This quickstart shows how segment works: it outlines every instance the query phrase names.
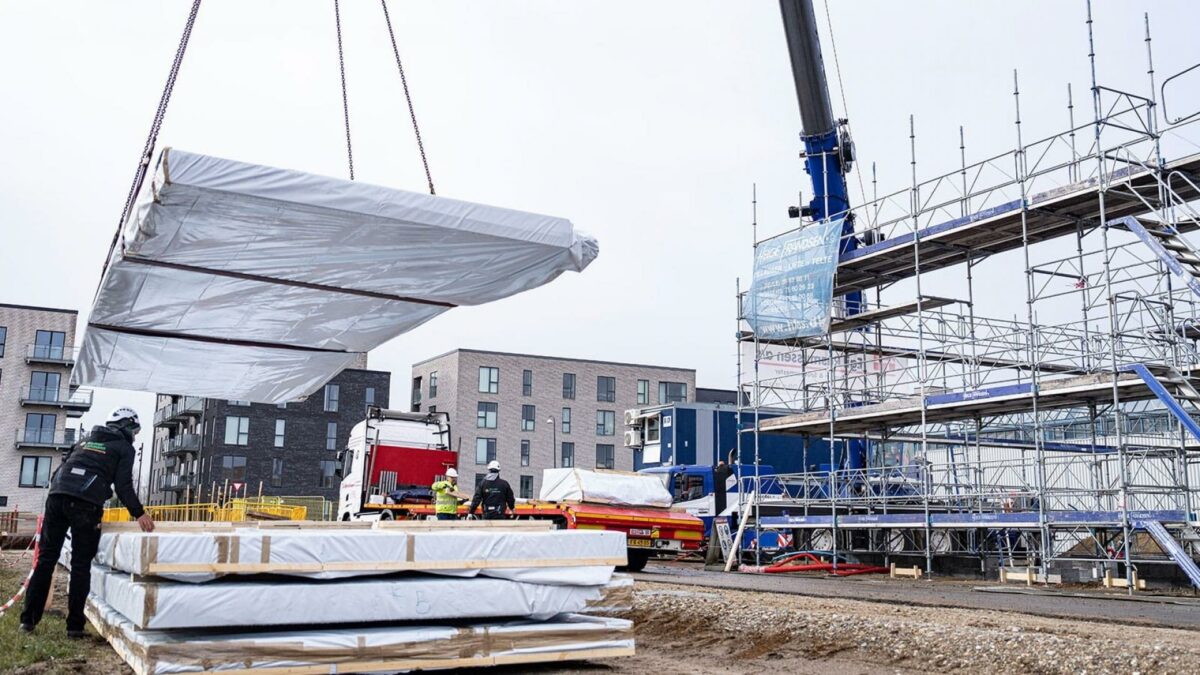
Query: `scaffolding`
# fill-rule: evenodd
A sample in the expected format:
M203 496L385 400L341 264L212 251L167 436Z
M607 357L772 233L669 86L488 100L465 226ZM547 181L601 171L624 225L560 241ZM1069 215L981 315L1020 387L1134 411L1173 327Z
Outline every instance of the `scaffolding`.
M756 337L747 321L748 293L738 288L738 379L745 410L786 409L792 414L760 420L738 440L757 448L758 433L798 434L864 450L861 464L810 466L802 474L743 477L741 513L753 515L754 528L792 530L799 549L924 558L927 573L939 555L977 556L983 566L1023 561L1043 573L1061 561L1123 562L1128 578L1137 564L1169 561L1169 545L1139 546L1139 533L1164 530L1193 547L1200 496L1200 255L1184 235L1200 229L1200 114L1168 118L1160 109L1168 89L1156 90L1148 16L1145 27L1148 96L1097 83L1090 5L1087 16L1093 119L1079 125L1068 86L1068 130L1030 142L1023 137L1018 76L1013 75L1014 145L1003 153L968 165L961 127L958 170L918 181L915 122L909 118L911 184L850 209L860 246L839 257L833 296L864 290L864 303L855 314L837 309L825 336L769 340Z

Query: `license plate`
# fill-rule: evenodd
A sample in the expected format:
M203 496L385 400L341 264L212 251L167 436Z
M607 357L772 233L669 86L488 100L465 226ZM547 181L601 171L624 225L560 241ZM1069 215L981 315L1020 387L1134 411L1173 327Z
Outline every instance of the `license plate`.
M632 528L628 531L630 536L639 537L652 537L652 530L648 528Z
M629 547L644 548L651 548L651 540L643 538L630 538L626 540Z

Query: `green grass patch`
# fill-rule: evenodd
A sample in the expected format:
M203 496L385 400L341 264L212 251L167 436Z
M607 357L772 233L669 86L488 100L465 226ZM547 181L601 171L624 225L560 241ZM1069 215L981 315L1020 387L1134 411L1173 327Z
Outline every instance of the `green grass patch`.
M19 631L19 615L22 604L18 601L0 620L0 672L7 673L20 670L38 663L45 668L38 672L55 672L54 663L80 658L94 647L91 640L71 640L66 637L65 618L54 614L45 615L33 635ZM0 569L0 603L5 602L17 592L29 570L18 567L14 569ZM56 603L65 605L65 597L55 597Z

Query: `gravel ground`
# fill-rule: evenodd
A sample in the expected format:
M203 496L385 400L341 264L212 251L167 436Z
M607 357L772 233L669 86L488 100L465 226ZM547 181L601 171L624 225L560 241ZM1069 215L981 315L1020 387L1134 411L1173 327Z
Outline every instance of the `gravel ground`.
M990 610L916 607L859 601L739 591L704 589L639 581L631 617L637 622L638 652L667 656L670 652L711 655L709 672L755 672L784 660L824 661L828 672L866 672L1191 673L1200 672L1200 634L1196 631L1128 626L1057 619ZM613 666L623 673L632 663Z

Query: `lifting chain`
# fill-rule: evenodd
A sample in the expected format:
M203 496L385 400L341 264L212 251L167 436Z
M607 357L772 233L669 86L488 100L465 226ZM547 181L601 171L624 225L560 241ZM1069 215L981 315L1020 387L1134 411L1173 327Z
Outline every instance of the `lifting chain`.
M436 194L422 138L406 78L405 72L399 52L386 0L380 0L392 47L399 73L410 116L429 189L431 196Z
M340 17L340 7L339 0L334 0L335 19L341 88L344 118L349 174L350 181L355 179L348 101L344 60L342 35Z
M137 195L140 190L151 163L159 132L161 128L184 56L201 4L201 0L193 0L192 6L173 60L146 142L117 227L102 269L101 282L117 245L124 225L130 217Z

